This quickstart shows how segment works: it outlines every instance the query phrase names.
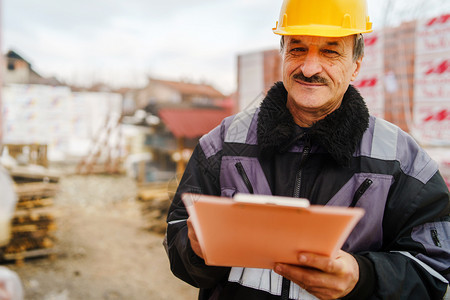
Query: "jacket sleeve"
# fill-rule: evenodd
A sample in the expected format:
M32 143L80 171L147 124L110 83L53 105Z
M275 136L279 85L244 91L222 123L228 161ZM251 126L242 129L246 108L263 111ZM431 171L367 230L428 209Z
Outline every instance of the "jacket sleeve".
M438 171L426 184L419 184L410 178L397 178L396 188L391 191L385 211L383 224L384 246L380 251L361 252L354 255L358 262L362 276L356 287L345 299L374 299L442 299L447 290L450 277L450 212L449 191ZM372 294L371 298L366 294Z
M175 276L192 285L199 288L211 288L217 285L217 283L225 279L229 272L230 268L223 267L207 266L202 258L197 256L192 249L187 235L188 231L186 222L188 215L184 205L181 199L181 194L187 192L214 195L220 195L219 179L220 157L220 152L208 158L207 159L200 145L197 145L188 163L184 174L176 192L171 206L169 210L167 221L168 224L165 243L166 250L169 257L170 265L171 269Z

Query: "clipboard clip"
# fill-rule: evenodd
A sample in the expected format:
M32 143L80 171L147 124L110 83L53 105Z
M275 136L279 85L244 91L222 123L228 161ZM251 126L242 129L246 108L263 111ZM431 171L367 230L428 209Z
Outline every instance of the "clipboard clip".
M296 198L294 199L290 197L277 196L269 195L261 195L249 194L237 193L233 198L234 201L240 203L260 204L271 205L286 206L290 207L307 208L311 205L310 204L309 200L304 198Z

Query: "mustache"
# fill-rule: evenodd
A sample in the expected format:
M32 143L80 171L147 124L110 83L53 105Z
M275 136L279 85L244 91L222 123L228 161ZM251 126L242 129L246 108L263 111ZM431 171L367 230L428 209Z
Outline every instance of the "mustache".
M302 81L309 83L313 83L328 84L328 80L316 74L310 77L307 77L302 74L301 72L294 75L293 76L294 79Z

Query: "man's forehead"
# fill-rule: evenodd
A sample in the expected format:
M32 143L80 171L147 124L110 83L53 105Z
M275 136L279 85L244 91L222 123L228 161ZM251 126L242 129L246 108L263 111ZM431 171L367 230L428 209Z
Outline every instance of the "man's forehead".
M309 44L314 43L312 44L327 45L334 46L345 45L347 41L349 38L348 36L344 37L332 37L310 36L303 36L297 35L299 36L287 36L288 38L286 42L289 44Z

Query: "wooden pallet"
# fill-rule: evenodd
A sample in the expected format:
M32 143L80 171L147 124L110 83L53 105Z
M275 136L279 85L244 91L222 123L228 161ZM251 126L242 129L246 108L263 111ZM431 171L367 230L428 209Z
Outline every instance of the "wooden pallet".
M22 183L41 182L54 183L58 183L62 174L55 171L51 171L47 169L35 169L27 167L23 167L19 166L20 167L15 167L9 170L9 172L14 181L15 182L20 184Z
M15 185L15 190L19 198L25 198L46 197L51 197L55 196L58 191L58 183L36 182L32 182L30 183L21 183Z
M1 148L3 154L3 148L8 148L8 154L14 158L16 158L20 155L27 155L29 163L34 164L40 165L46 167L48 166L48 156L47 158L48 146L45 144L4 144Z
M6 261L14 261L16 265L20 266L24 264L26 258L32 258L43 257L47 256L51 259L56 259L58 251L54 248L46 248L42 249L39 249L24 251L16 253L7 253L3 254L3 260Z
M19 200L16 206L18 210L28 209L32 209L40 207L48 207L52 206L54 202L52 198L39 198L35 199L19 199Z
M57 188L57 184L46 182L29 182L25 183L16 184L16 190L19 197L11 223L11 238L8 245L4 246L1 250L1 258L5 261L15 261L18 266L24 263L25 258L52 256L54 252L54 242L52 234L56 229L55 216L55 210L53 206L53 198L49 197L55 195Z
M57 230L56 229L56 224L52 222L41 222L43 223L31 224L20 224L14 225L11 227L11 231L13 234L18 233L28 233L35 232L40 230L44 230L48 232Z
M33 207L33 209L17 209L14 213L13 217L13 221L17 220L19 223L23 223L26 219L30 219L32 221L36 221L44 219L49 219L53 220L54 218L55 209L52 207L45 207L45 205L44 205L40 207ZM51 204L49 200L48 202L50 204Z
M10 172L14 182L14 186L18 199L14 213L11 222L11 237L9 243L0 249L0 260L7 261L14 261L18 265L23 264L26 258L44 257L47 256L51 258L55 256L54 242L55 240L53 234L56 229L55 216L55 210L53 206L54 200L59 188L59 175L44 169L20 168L15 168Z

